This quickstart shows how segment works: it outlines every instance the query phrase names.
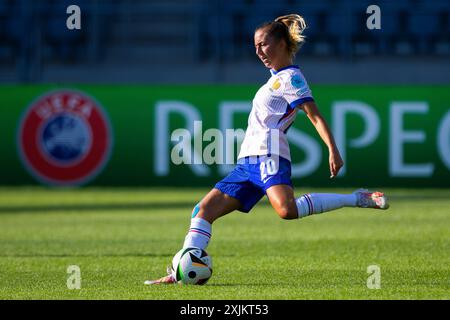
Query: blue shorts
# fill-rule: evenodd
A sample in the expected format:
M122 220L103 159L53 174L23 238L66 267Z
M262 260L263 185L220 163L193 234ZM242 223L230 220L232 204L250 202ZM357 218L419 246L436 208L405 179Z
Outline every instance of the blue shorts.
M291 164L289 160L278 156L253 156L239 159L237 165L231 173L215 185L215 188L219 190L223 193L235 198L241 202L242 206L239 211L248 213L255 205L265 194L267 189L274 185L285 184L292 187L291 174Z

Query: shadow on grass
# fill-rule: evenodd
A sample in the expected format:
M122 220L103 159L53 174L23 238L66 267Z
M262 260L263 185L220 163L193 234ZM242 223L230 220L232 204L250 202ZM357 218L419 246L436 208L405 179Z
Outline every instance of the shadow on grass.
M158 254L150 253L106 253L102 254L94 253L69 253L71 254L59 253L52 254L46 253L34 253L22 254L0 254L0 258L8 258L6 257L15 258L60 258L83 257L87 258L94 257L98 258L121 257L131 257L160 258L172 258L174 254L172 253L162 253ZM220 256L227 257L235 257L235 254L223 254Z
M74 213L98 211L106 211L110 212L119 211L139 211L146 210L150 211L154 210L179 209L193 208L198 202L183 202L161 203L153 203L149 202L147 203L141 203L135 204L125 203L103 204L71 204L63 205L65 204L49 205L28 205L10 206L0 206L0 214L19 213L31 213L35 212L40 213L50 213L63 211L69 213ZM269 203L262 202L258 205L269 206Z
M79 253L63 254L65 253L58 254L38 253L22 254L0 254L0 257L24 258L60 258L83 257L87 257L85 258L92 257L104 258L113 257L148 257L152 258L163 257L167 257L171 258L174 254L164 253L160 254L144 253L122 253L124 254L116 253L107 253L103 254L93 253Z
M78 212L99 211L135 211L148 210L175 209L193 208L197 202L183 202L161 203L153 203L149 202L147 203L139 203L135 204L125 203L103 204L71 204L63 205L65 204L49 205L34 205L4 206L0 206L0 214L13 213L28 213L32 212L47 213L62 211L80 213Z

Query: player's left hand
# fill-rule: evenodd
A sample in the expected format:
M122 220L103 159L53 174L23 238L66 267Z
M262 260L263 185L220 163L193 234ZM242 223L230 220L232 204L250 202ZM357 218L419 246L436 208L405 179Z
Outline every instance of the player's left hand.
M338 174L339 170L343 167L344 163L342 159L338 150L330 150L329 158L329 162L330 172L331 174L330 178L334 178Z

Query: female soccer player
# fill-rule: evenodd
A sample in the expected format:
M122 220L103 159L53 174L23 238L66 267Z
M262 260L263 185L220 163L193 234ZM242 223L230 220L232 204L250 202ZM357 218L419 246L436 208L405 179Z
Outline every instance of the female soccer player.
M271 77L258 91L253 101L253 106L249 116L248 126L235 169L212 189L193 209L190 228L182 248L193 247L206 248L210 240L212 223L217 219L235 210L247 213L266 194L272 206L282 219L296 219L345 207L354 207L384 209L388 208L387 198L380 192L371 192L361 189L349 194L334 194L312 193L295 198L291 180L291 172L290 153L286 133L292 124L299 109L305 112L329 150L329 167L332 178L338 174L343 162L330 129L316 106L311 92L298 66L293 65L294 57L304 41L303 31L307 25L301 15L291 14L277 18L271 22L265 23L257 28L254 35L254 43L257 55L264 65L270 69ZM176 282L169 267L169 275L157 280L147 281L144 284L168 284Z

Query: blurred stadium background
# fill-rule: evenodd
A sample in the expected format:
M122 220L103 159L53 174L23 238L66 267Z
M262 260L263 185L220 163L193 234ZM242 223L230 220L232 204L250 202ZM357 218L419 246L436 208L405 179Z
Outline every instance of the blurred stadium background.
M1 0L0 5L0 82L13 83L69 82L74 83L217 83L259 83L268 75L255 58L253 44L253 31L257 25L286 13L297 12L304 15L310 27L306 31L308 41L298 58L311 83L390 83L426 84L448 83L450 71L450 6L447 0L402 0L361 1L343 0L281 0L277 1L259 0L169 0L165 1L91 0L74 1L66 0ZM82 31L74 32L64 28L67 17L66 8L71 4L78 4L82 10ZM366 11L369 4L379 4L382 15L382 30L371 30L365 28L367 16Z

